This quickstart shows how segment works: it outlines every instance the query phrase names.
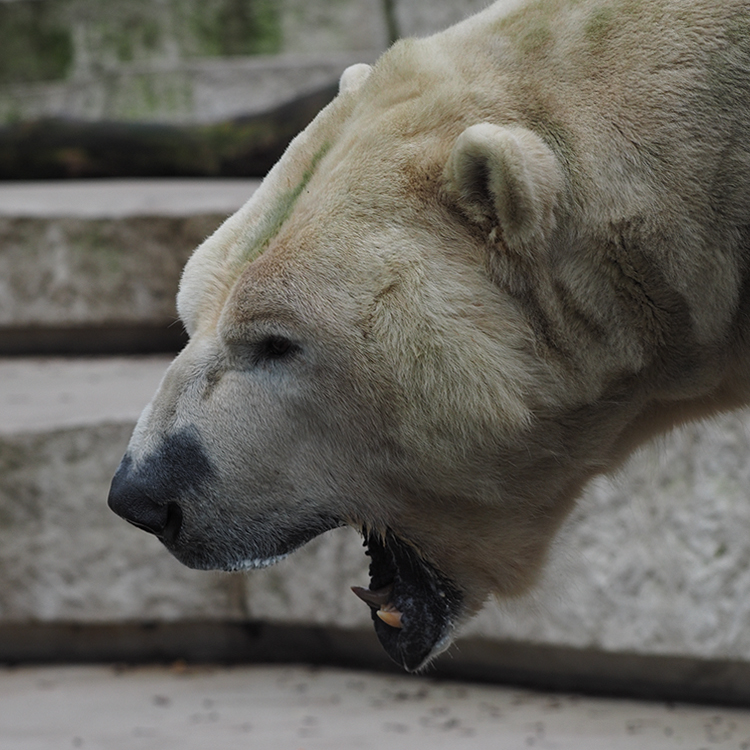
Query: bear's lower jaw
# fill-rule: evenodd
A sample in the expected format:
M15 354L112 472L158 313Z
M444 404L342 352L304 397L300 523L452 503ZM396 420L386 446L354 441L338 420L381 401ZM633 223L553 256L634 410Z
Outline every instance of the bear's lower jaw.
M384 536L371 532L365 532L366 553L371 557L370 572L370 596L361 590L358 595L370 604L376 633L384 649L393 660L408 671L419 671L450 644L453 632L464 610L463 596L455 584L422 558L414 548L388 530Z
M327 516L316 516L294 527L289 527L287 519L266 518L250 523L245 533L239 527L234 533L208 537L205 533L199 533L187 523L176 538L159 538L171 554L187 567L202 570L220 570L228 572L246 571L268 567L279 562L314 538L343 524L340 520Z

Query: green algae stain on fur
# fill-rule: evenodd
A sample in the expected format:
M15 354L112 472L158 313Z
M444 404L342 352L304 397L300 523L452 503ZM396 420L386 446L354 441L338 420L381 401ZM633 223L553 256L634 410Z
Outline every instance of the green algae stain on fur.
M313 156L309 166L305 171L296 187L281 194L277 200L276 204L266 212L255 228L238 262L243 265L257 258L277 235L292 213L297 201L307 187L321 161L330 149L331 144L326 141Z
M600 7L593 11L587 20L584 29L584 33L590 47L591 51L597 51L603 49L608 39L616 28L616 15L612 7Z
M529 55L539 54L545 51L551 44L553 40L553 35L549 24L543 20L538 20L535 24L531 24L518 41L524 54Z
M524 55L538 55L544 53L553 43L552 23L554 2L541 2L534 4L500 19L496 25L498 31L512 39Z

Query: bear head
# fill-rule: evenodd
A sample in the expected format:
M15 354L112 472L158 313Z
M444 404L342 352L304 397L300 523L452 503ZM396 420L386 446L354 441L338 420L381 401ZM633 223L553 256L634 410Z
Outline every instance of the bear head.
M177 307L190 338L141 416L112 485L109 503L116 513L157 536L180 561L193 568L239 570L268 566L328 529L349 524L363 533L371 560L371 585L358 593L372 606L376 631L389 654L407 669L418 669L450 642L456 625L479 609L490 593L520 593L534 579L552 535L587 475L558 460L566 435L540 427L538 417L555 379L538 355L534 333L519 299L555 234L564 178L556 155L539 136L512 119L504 126L484 122L471 90L444 84L439 64L419 67L413 41L397 44L375 67L355 66L343 74L339 97L297 138L248 203L199 248L185 267Z

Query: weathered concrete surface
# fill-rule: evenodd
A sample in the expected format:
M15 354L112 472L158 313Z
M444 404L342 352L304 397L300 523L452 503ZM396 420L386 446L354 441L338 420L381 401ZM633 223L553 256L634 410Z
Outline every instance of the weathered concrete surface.
M174 297L182 267L196 246L218 226L224 217L213 215L179 218L151 216L111 220L0 218L0 327L43 326L47 327L145 323L167 326L176 320Z
M117 219L144 216L192 217L196 215L229 215L243 205L257 188L259 181L251 179L166 179L131 180L98 179L78 181L36 181L0 182L0 216L10 218L20 217L41 219L64 218L91 219Z
M167 356L144 357L80 358L68 359L64 358L0 359L0 436L5 437L21 434L37 434L73 428L83 428L114 424L133 425L144 406L150 401L172 357Z
M265 109L335 81L348 64L373 58L389 44L382 3L374 0L339 0L334 4L319 0L255 0L243 2L186 0L178 3L147 2L132 0L104 3L94 0L18 0L0 3L0 123L52 116L133 121L198 122L222 119Z
M98 75L90 74L68 81L0 87L0 124L49 117L64 117L82 120L137 121L179 124L209 123L265 111L336 82L345 68L354 63L374 61L381 50L366 49L358 52L322 52L306 54L287 54L249 58L180 61L149 67L134 64Z
M0 187L0 330L21 327L67 328L93 326L170 326L176 321L175 296L182 268L193 250L227 217L248 200L258 183L252 180L178 180L126 181L105 180L74 183L6 183Z
M29 668L0 671L0 746L5 750L46 750L51 747L181 750L235 750L239 747L280 750L351 748L378 750L382 748L495 750L527 747L543 750L656 750L714 748L721 750L747 750L750 746L750 710L613 700L402 677L375 675L365 672L294 667L206 668L191 669L178 666L171 668L114 669L106 667Z
M243 617L242 580L238 577L191 571L174 561L154 540L123 523L106 506L107 488L127 444L135 419L161 378L167 360L146 358L131 360L74 360L69 366L54 360L0 362L0 621L65 620L81 622L126 619L168 619L185 618L232 619Z
M488 0L346 0L258 0L242 3L219 0L208 4L192 0L181 3L150 3L134 0L105 3L94 0L18 0L0 3L0 124L44 117L183 123L209 122L263 111L336 81L345 67L355 62L371 62L398 36L423 36L440 30L489 5Z
M359 53L379 52L385 50L390 42L383 0L312 0L281 0L280 7L281 34L284 53L309 54L351 51Z
M72 79L88 75L102 75L134 63L148 65L206 58L227 58L295 52L330 52L380 48L387 42L381 0L281 0L214 0L208 4L199 0L183 0L178 3L155 3L142 0L119 0L115 3L103 3L96 0L16 0L0 3L0 83L19 83Z
M511 638L640 653L679 654L750 661L750 500L747 489L750 484L750 416L747 411L726 415L708 423L688 426L640 452L614 480L600 479L590 488L560 535L540 586L527 599L490 608L468 629L473 634L503 633Z

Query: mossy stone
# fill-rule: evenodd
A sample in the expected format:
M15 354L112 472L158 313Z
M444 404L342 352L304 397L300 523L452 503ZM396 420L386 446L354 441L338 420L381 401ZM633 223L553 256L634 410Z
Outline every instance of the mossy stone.
M282 44L281 26L278 3L271 0L225 0L215 3L198 3L193 6L191 22L191 30L197 45L199 54L210 56L235 56L261 54L273 54L280 51Z
M49 0L38 0L34 2L10 2L0 3L0 84L60 80L66 77L72 65L74 54L74 47L70 29L62 25L55 14L55 9Z

